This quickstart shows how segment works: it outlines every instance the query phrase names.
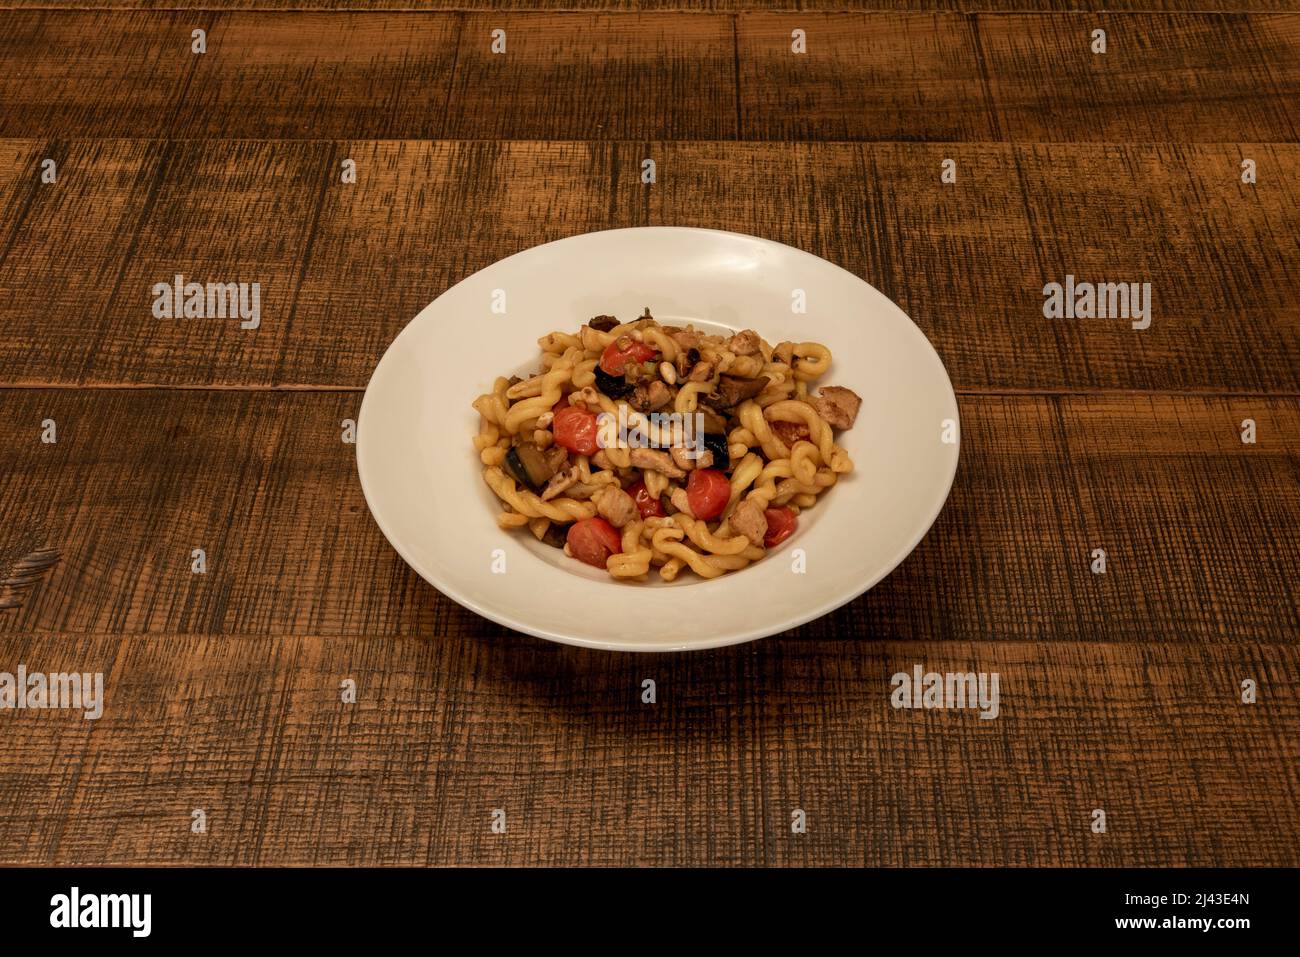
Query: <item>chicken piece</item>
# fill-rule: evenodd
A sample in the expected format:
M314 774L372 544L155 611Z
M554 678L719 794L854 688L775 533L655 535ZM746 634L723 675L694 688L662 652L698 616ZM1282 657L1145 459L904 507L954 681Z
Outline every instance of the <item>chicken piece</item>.
M687 378L687 381L694 382L701 382L710 380L713 376L716 368L716 362L713 360L703 360L703 359L693 365Z
M545 459L547 466L551 468L553 472L558 472L567 468L569 464L568 451L561 446L554 445L545 450Z
M614 485L605 487L601 494L594 500L598 514L606 519L617 528L622 528L636 517L639 513L635 502L631 495Z
M767 532L768 523L763 509L757 502L747 499L736 506L730 517L729 522L732 530L738 534L743 535L754 545L762 546Z
M853 426L862 400L857 394L847 388L831 386L821 387L818 395L813 401L814 408L832 427L843 430Z
M562 472L558 472L551 477L541 495L542 501L548 501L556 497L578 482L579 474L578 467L574 466Z
M754 330L744 330L730 338L726 346L727 350L738 356L745 356L757 354L760 350L760 338Z
M664 331L670 338L674 340L683 352L696 348L700 345L701 336L697 332L680 327L664 327Z
M670 478L681 478L685 476L685 471L675 465L667 452L642 448L633 448L630 453L630 464L634 467L660 472Z
M649 410L654 411L660 409L672 401L673 395L666 384L659 380L652 381L648 388L648 394Z
M636 386L631 399L631 404L641 412L651 412L662 408L672 400L672 394L662 381L656 379L646 384L640 384Z

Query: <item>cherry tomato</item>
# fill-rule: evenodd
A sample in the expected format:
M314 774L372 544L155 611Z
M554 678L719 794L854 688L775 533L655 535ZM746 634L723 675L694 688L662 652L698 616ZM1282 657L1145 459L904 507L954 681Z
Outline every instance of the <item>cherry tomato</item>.
M592 456L600 449L597 441L598 429L598 420L595 413L572 406L566 406L555 412L552 424L553 436L557 444L577 454Z
M709 521L718 517L724 510L730 498L730 485L724 473L714 469L695 469L689 475L686 491L691 512L698 520Z
M797 516L792 510L786 507L772 507L765 510L765 514L768 524L767 532L764 538L764 545L769 548L774 547L789 538L797 528Z
M642 518L661 517L665 516L665 511L659 498L650 495L644 481L638 481L626 490L632 496Z
M602 355L599 364L603 371L612 376L618 376L623 374L628 360L639 363L652 359L658 354L658 350L644 343L629 339L627 349L620 349L618 338L607 346Z
M586 563L602 569L606 567L606 560L610 555L621 552L621 539L617 530L606 520L600 516L576 521L568 531L566 541L573 556Z

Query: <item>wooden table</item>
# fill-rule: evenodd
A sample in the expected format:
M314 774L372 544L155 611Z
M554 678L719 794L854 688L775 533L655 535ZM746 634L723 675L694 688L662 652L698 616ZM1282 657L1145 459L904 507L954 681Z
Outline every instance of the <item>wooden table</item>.
M130 0L89 0L78 10L36 0L0 0L0 630L0 670L103 671L107 703L98 722L69 711L0 711L0 860L28 864L343 864L1294 865L1300 862L1300 583L1300 5L1293 0L1106 0L1104 14L1054 0L811 0L588 0L522 3L350 0L171 0L158 12ZM649 224L703 225L772 237L839 263L895 299L936 345L960 395L963 461L946 510L918 550L880 586L842 610L776 639L709 653L639 657L586 652L508 633L447 601L403 564L369 518L342 430L385 346L420 308L457 280L527 246L586 231ZM1001 674L1001 716L891 708L890 675L924 669ZM173 278L262 283L262 321L155 319L150 287ZM1043 318L1043 285L1078 280L1152 283L1153 321ZM658 703L641 704L643 679L657 681ZM642 159L656 159L657 182L640 182Z

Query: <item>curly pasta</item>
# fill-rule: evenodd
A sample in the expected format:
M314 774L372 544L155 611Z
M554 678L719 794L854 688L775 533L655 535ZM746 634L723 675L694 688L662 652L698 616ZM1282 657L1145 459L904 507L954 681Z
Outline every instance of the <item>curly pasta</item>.
M648 312L626 323L601 315L575 333L553 332L539 339L536 371L526 377L496 377L489 391L472 401L480 421L472 440L486 484L502 504L496 523L503 529L526 528L537 541L563 547L566 554L605 570L613 580L644 583L656 570L660 581L673 582L687 571L710 580L757 562L796 530L797 516L853 469L852 460L835 439L835 430L851 426L861 400L848 389L824 386L815 398L808 390L831 366L831 350L817 342L782 342L774 347L750 330L723 335L658 323ZM698 421L704 422L705 436L695 433ZM690 438L704 443L687 450Z

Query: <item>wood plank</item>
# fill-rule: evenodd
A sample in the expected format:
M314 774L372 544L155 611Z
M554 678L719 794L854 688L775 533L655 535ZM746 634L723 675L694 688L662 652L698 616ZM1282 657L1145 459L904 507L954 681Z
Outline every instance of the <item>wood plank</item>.
M158 8L219 11L236 10L460 11L581 12L784 12L797 15L802 12L925 11L984 12L1015 11L1058 12L1100 11L1237 12L1270 11L1297 11L1297 0L164 0L77 0L78 8L126 10ZM0 9L66 9L52 0L0 0Z
M738 14L737 41L741 98L741 138L765 140L993 141L1002 139L983 76L973 19L964 16L895 12L887 15L841 14L794 18L786 14ZM792 31L796 27L806 30L807 53L792 53Z
M778 14L533 13L181 11L15 11L0 26L0 136L287 137L681 139L697 138L910 140L1296 142L1300 80L1300 14L1098 14L822 13ZM1099 57L1088 50L1089 31L1100 23L1109 30L1110 52ZM791 54L790 33L796 25L811 37L807 55ZM190 53L190 30L208 30L207 54ZM507 54L490 53L491 28L507 30Z
M257 12L214 15L207 55L195 58L193 77L174 122L162 135L223 136L280 137L401 136L416 138L437 137L445 128L444 119L459 33L457 19L449 14L408 15Z
M970 16L890 13L807 16L807 54L792 54L790 14L739 14L737 20L743 139L795 139L1209 142L1296 141L1300 84L1300 18L1292 15L1153 14L985 14ZM1105 28L1109 47L1103 56L1090 51L1092 29Z
M448 101L447 136L468 138L607 139L729 139L737 136L735 52L732 18L704 15L682 17L643 15L524 14L495 11L462 16L454 84ZM492 52L493 30L506 31L506 54Z
M1300 123L1300 15L1086 15L982 15L974 18L991 98L996 106L1001 134L1011 140L1296 141ZM1107 30L1109 48L1104 56L1091 52L1089 38L1097 26Z
M253 137L388 136L423 138L441 134L457 43L455 14L244 13L120 12L66 10L56 13L13 11L0 26L0 136ZM190 48L194 28L207 30L207 52L197 56Z
M1300 399L1121 396L1100 397L969 396L962 399L963 458L949 504L917 552L869 595L793 633L801 639L849 641L867 636L925 639L1219 642L1300 640L1300 610L1293 573L1300 564ZM353 446L340 442L342 420L356 415L360 394L58 389L0 391L0 443L9 459L0 484L0 555L25 521L39 532L26 546L54 548L60 557L16 608L0 612L0 633L149 633L500 636L503 630L458 607L419 580L387 544L368 514L356 475ZM1242 444L1239 424L1248 417L1257 423L1258 443ZM1108 551L1107 574L1090 572L1095 548ZM57 445L39 441L45 419L58 423ZM207 574L190 571L193 548L206 550ZM466 452L466 481L478 481Z
M7 222L0 235L0 384L121 384L363 387L387 344L422 307L455 282L522 248L590 230L643 225L703 226L760 235L805 249L853 271L899 303L935 344L959 390L1137 390L1300 393L1300 275L1294 267L1300 224L1300 148L1285 145L1115 146L1088 145L623 143L63 141L0 140L0 208ZM235 321L154 319L151 289L178 273L197 281L261 282L263 325L247 332ZM1151 327L1137 332L1124 319L1044 319L1043 286L1071 275L1088 282L1151 282ZM40 161L50 155L59 162L59 183L39 184ZM658 183L643 186L638 173L645 157L657 160ZM1243 156L1258 162L1258 184L1239 182ZM355 186L338 182L342 159L359 164ZM957 184L938 182L943 159L957 162Z
M1297 787L1300 652L1294 645L1098 644L773 641L693 655L616 656L515 639L157 635L0 637L0 667L105 672L105 707L97 723L69 711L8 712L0 777L0 859L5 864L694 865L1295 866L1300 839ZM894 710L889 676L916 667L939 672L997 672L1000 715L983 721L973 711ZM1258 682L1258 702L1243 705L1238 687L1245 677ZM808 833L792 835L789 816L796 807L807 812ZM657 681L657 704L640 704L641 680ZM507 834L489 832L493 808L506 809ZM344 678L357 681L357 704L339 703ZM207 834L189 831L194 808L207 812ZM1093 808L1106 810L1106 834L1091 832Z

